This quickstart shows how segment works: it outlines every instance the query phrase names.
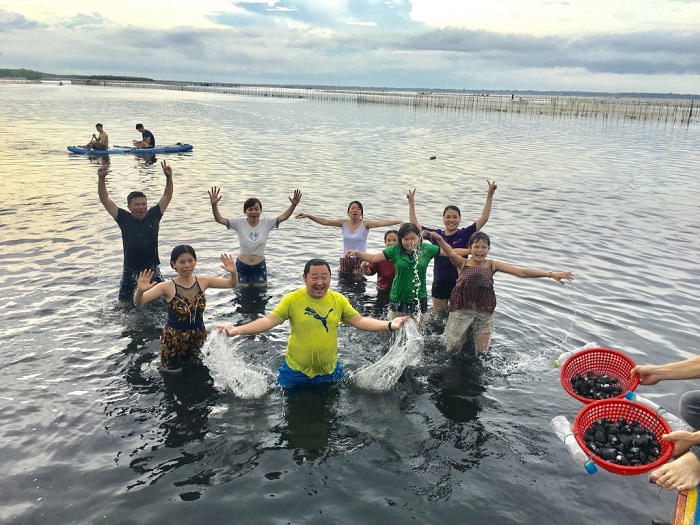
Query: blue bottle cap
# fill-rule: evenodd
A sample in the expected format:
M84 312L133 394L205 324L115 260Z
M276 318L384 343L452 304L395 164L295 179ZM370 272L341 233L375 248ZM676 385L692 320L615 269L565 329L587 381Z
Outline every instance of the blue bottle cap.
M632 401L635 401L636 397L636 394L632 391L627 391L625 395L625 399Z
M597 468L595 464L592 460L593 459L589 459L584 465L585 470L590 474L594 474L597 472Z

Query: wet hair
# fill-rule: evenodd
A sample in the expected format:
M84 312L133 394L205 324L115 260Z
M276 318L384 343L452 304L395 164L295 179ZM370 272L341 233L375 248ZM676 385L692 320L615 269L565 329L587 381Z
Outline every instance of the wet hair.
M312 266L325 266L328 270L331 274L331 269L328 262L325 259L315 258L308 261L305 265L303 275L307 276Z
M262 204L259 199L255 198L249 198L244 202L243 207L244 214L248 208L251 208L258 204L262 212L263 207Z
M404 237L411 232L415 233L419 238L419 243L421 238L421 234L420 230L416 224L408 222L401 225L398 231L398 239L399 249L404 253L408 253L405 249L402 242Z
M174 268L174 264L181 255L186 254L191 254L195 261L197 260L196 252L192 246L182 244L184 245L179 245L174 248L171 253L170 261L171 267Z
M461 219L461 212L459 208L457 206L453 205L449 205L445 207L443 211L443 217L444 217L446 213L450 210L456 211L457 213L460 217Z
M349 214L350 207L354 204L355 204L360 208L361 212L361 217L365 216L364 215L364 211L362 203L356 200L352 201L351 201L348 207L347 211Z
M104 126L100 123L97 123L95 127L97 128L98 127L102 127Z
M143 128L144 127L143 124L139 123L138 124L137 123L135 127L138 131L139 128Z
M127 204L130 205L135 198L146 198L146 196L143 192L139 191L133 191L127 195Z
M396 234L398 237L399 233L397 230L388 230L384 235L384 241L386 242L387 237L391 234Z
M478 241L480 240L484 240L490 248L490 239L489 237L486 233L479 231L471 235L468 242L468 247L470 247Z

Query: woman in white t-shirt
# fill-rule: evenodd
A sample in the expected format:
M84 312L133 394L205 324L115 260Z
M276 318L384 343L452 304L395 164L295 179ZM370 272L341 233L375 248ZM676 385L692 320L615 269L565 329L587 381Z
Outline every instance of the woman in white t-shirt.
M265 258L265 252L266 244L270 231L278 226L289 218L300 201L302 194L299 189L295 189L293 196L289 198L291 204L282 214L274 218L262 216L262 203L256 198L250 198L245 201L243 207L246 217L228 219L222 216L218 209L218 204L221 200L220 188L214 187L208 192L215 221L237 232L239 243L239 253L236 260L236 265L239 278L239 286L244 287L257 286L261 287L267 285L267 274Z

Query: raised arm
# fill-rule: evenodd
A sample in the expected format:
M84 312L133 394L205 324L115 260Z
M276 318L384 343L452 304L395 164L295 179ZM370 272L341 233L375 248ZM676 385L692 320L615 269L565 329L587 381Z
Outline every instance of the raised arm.
M365 228L369 229L389 226L398 225L402 224L402 221L398 220L390 219L384 220L363 220L363 225L364 223Z
M321 225L326 226L330 226L341 227L348 219L329 219L313 215L306 213L300 213L295 216L296 219L307 218Z
M172 168L167 165L165 161L161 161L161 165L164 174L166 178L166 184L163 195L159 201L159 206L162 215L166 210L173 197L173 191Z
M152 283L151 280L154 274L152 270L148 269L140 272L135 293L134 291L133 302L138 305L145 304L162 297L166 297L166 299L171 299L174 294L174 286L172 281L166 281L159 283Z
M237 335L251 335L265 332L280 324L280 319L270 313L267 316L243 325L238 326L228 325L223 325L217 326L218 331L225 333L229 337Z
M470 253L469 249L458 249L458 252L454 249L446 242L442 236L437 233L425 230L423 233L424 238L436 241L441 250L440 255L447 256L459 272L466 263L466 259L461 255L467 255Z
M412 190L408 190L406 197L408 201L409 209L409 222L415 224L418 228L421 232L423 228L419 222L416 215L415 210L414 196L415 196L416 189L415 188Z
M700 356L696 356L682 361L660 365L637 365L631 370L630 375L633 378L635 374L640 374L640 384L645 385L653 385L664 380L677 380L696 379L700 378Z
M108 163L104 162L98 169L97 173L98 175L98 194L100 201L109 214L116 219L118 211L118 206L110 199L106 186L106 176L108 171L107 169Z
M481 215L477 218L476 223L476 227L479 231L487 222L489 218L491 212L493 196L497 188L496 182L494 181L492 182L487 179L488 187L488 191L487 196Z
M372 254L366 252L362 252L355 250L346 250L346 256L356 256L360 258L364 261L371 262L380 262L387 259L386 258L383 252Z
M523 268L497 261L492 260L492 265L495 270L514 275L523 278L552 278L563 285L565 280L570 281L574 280L572 272L564 272L546 271Z
M301 191L299 189L295 189L292 197L289 197L290 202L290 206L278 217L278 225L283 222L287 220L292 214L296 207L299 203L301 199L302 195Z
M220 192L220 188L216 187L212 187L208 192L212 209L213 216L216 222L226 226L228 226L228 219L221 215L218 208L218 204L221 199Z
M221 268L230 273L230 277L228 279L216 277L202 276L198 278L202 291L206 290L208 288L235 288L238 284L238 277L235 259L229 254L221 254L220 259L222 263Z

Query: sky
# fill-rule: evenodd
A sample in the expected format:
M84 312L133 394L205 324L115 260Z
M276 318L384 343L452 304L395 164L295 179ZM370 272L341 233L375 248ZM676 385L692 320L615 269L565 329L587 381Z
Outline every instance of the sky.
M0 68L25 68L56 74L123 75L169 80L255 84L282 84L433 89L575 91L700 94L700 0L225 0L128 0L95 2L75 1L0 0Z

